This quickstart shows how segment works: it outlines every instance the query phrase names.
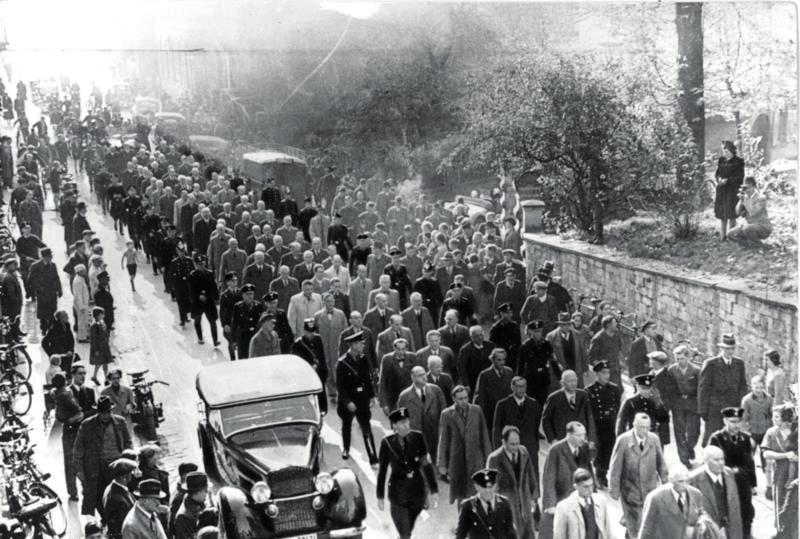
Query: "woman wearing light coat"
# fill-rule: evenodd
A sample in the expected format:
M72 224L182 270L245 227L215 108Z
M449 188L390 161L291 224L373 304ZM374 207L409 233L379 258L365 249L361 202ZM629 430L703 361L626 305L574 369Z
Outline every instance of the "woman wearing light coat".
M90 295L89 286L86 279L86 267L82 264L78 264L75 268L75 277L72 282L73 305L76 316L77 336L78 343L88 343L89 308L90 304Z

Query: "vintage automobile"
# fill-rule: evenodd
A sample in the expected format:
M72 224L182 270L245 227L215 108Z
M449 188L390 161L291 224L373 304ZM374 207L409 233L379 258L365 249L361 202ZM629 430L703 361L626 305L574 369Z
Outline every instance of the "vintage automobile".
M151 116L161 111L161 101L153 97L136 97L134 100L132 112L133 116Z
M348 468L341 468L330 473L319 471L322 452L320 433L322 422L317 396L323 388L315 371L305 360L293 355L275 355L204 367L198 374L195 387L201 400L198 435L205 468L210 477L224 485L218 492L219 530L221 538L241 539L362 537L366 508L362 487L356 475Z
M189 135L190 148L194 151L198 151L202 153L207 157L214 158L226 162L230 160L231 154L231 145L229 141L221 137L202 135Z
M297 148L275 144L270 144L260 151L246 153L242 154L242 171L250 181L250 187L254 192L256 197L259 198L268 178L275 178L278 187L289 187L296 200L301 204L304 197L311 195L311 185L308 174L306 155L304 151Z

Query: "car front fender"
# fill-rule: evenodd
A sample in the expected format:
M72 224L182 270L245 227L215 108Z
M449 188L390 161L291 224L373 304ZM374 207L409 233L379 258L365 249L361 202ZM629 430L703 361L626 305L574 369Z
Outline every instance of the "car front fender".
M218 490L219 523L221 535L227 539L252 539L273 537L273 532L265 527L262 519L249 505L248 496L243 490L232 487L223 487Z
M326 513L334 527L358 525L366 518L366 504L362 487L358 478L350 468L342 468L332 473L336 486L332 492L327 496Z

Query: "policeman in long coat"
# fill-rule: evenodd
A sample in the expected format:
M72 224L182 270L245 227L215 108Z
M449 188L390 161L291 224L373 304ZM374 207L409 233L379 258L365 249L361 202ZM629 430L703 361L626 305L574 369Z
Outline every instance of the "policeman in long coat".
M384 487L388 470L391 469L388 492L389 496L391 516L400 537L404 539L411 537L416 518L427 504L427 492L430 492L433 509L438 505L438 487L435 476L435 471L430 459L428 449L421 433L410 429L409 411L405 408L399 408L389 413L389 420L394 432L382 440L379 452L379 466L377 478L377 490L378 506L380 510L384 509Z
M553 360L553 350L551 344L542 336L543 323L539 320L532 320L526 325L528 338L520 347L517 364L517 374L526 379L528 395L533 398L542 406L546 401L548 396L555 388L553 381L560 378L561 370Z
M258 322L265 309L263 303L254 300L255 286L251 284L247 284L241 287L242 300L234 306L231 324L232 335L236 344L237 354L239 359L244 359L249 357L249 344L252 337L258 329Z
M597 376L597 380L585 388L590 398L592 412L594 419L597 436L594 464L597 482L602 487L607 486L607 472L615 441L615 424L620 407L622 394L621 388L610 381L611 371L606 361L602 360L593 365L593 369Z
M723 453L726 466L732 469L737 487L742 516L743 538L749 538L755 512L752 501L752 494L757 485L756 467L753 456L753 442L750 435L741 431L741 421L744 410L738 407L727 407L720 412L724 423L724 428L713 433L709 439L709 444L719 447Z
M192 303L191 291L189 279L191 274L194 269L194 264L187 253L187 244L180 240L177 245L177 255L171 260L169 268L174 295L178 306L180 319L180 326L183 328L188 321L189 314L191 313Z
M383 273L390 276L391 288L398 291L401 311L408 307L408 296L413 287L408 275L408 271L406 267L400 263L400 259L403 255L403 251L398 247L392 246L389 253L392 259L391 263L385 266Z
M472 482L478 493L462 502L459 512L458 524L456 530L456 539L516 539L513 513L507 498L496 493L498 473L495 469L482 469L472 475Z
M645 413L651 418L651 430L658 434L661 441L662 433L660 426L664 424L669 425L669 412L660 401L656 399L653 393L653 376L649 374L638 375L634 380L637 388L637 393L626 399L620 408L616 426L616 433L618 437L633 427L633 421L636 413L641 412Z
M516 373L517 369L517 364L521 342L521 338L519 324L513 319L513 307L511 303L504 303L497 308L500 319L492 325L489 334L489 340L505 350L507 354L506 361L506 365Z
M705 446L711 434L722 427L722 421L720 410L726 407L738 407L748 390L744 361L733 355L737 343L733 334L723 334L721 341L718 345L721 353L704 361L699 375L698 388L698 412L705 422L703 445Z
M28 280L31 295L37 303L36 315L40 322L42 334L46 333L57 309L58 299L63 293L61 284L56 267L52 260L52 251L48 248L43 248L40 253L42 258L31 265Z
M276 292L268 292L262 299L266 307L265 312L275 316L275 330L279 336L281 351L283 353L288 353L294 340L294 336L290 325L288 321L288 317L286 311L278 308L279 294Z
M415 281L413 287L413 291L421 293L423 300L423 304L429 311L434 321L440 320L443 316L440 312L444 299L442 290L439 285L438 281L433 277L435 269L435 266L429 262L425 262L422 267L422 276Z
M337 364L335 375L337 390L337 413L342 421L343 459L348 459L350 446L352 422L354 418L358 421L364 437L364 443L371 464L378 464L378 459L370 424L371 416L371 408L375 396L370 377L370 370L363 353L364 342L362 333L358 332L347 338L348 352L342 356Z
M306 319L303 325L303 334L296 339L291 347L291 353L300 357L307 361L314 369L319 377L323 387L322 391L318 396L319 403L321 412L327 413L328 409L326 387L329 376L329 372L325 356L323 339L317 333L318 327L315 319Z
M341 221L341 215L337 211L334 215L333 222L329 228L327 233L328 245L332 244L336 246L337 253L341 257L343 262L347 263L350 251L353 247L349 234L348 228Z
M505 269L505 279L496 284L494 296L494 307L499 310L502 305L509 304L512 308L513 320L518 323L520 322L520 313L526 297L525 289L523 283L517 279L516 270L510 267Z
M243 300L241 290L238 286L238 278L235 272L228 272L224 277L225 289L220 296L219 303L219 316L225 338L228 342L228 347L229 357L231 361L236 360L236 351L235 347L236 341L232 326L234 309L236 304Z
M189 273L189 283L192 319L194 319L198 339L202 344L203 338L201 323L202 316L205 315L210 325L214 346L219 345L216 323L217 317L217 310L216 303L219 298L218 288L213 272L206 268L207 258L203 255L199 254L194 256L195 269Z

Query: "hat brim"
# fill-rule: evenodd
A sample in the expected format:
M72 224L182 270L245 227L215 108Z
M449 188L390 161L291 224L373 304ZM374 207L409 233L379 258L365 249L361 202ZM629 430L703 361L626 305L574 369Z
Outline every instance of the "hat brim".
M719 342L717 344L718 347L725 348L735 348L736 346L735 342L734 344Z
M139 490L135 490L133 494L137 499L148 498L150 498L161 499L166 497L166 493L162 491L159 491L156 495L155 493L151 494L147 494L143 495Z

